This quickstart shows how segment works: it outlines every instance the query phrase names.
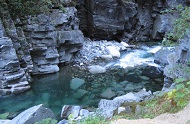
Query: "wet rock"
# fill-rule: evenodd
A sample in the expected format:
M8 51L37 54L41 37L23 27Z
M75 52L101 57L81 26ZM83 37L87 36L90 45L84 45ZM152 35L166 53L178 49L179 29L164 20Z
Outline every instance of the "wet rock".
M116 96L116 93L114 91L113 92L111 88L107 88L104 92L100 94L100 97L107 99L110 99Z
M78 78L73 78L75 79L72 79L70 83L70 87L72 90L76 90L77 89L85 83L86 82L82 79Z
M140 75L146 76L152 79L155 79L163 76L163 72L162 72L156 67L151 66L147 66L146 68L142 70L142 74Z
M9 122L12 124L30 124L41 121L42 119L49 118L55 118L55 117L52 111L48 108L43 107L43 105L42 104L35 106L28 109L21 113Z
M106 68L98 65L91 65L93 66L88 66L89 70L89 72L93 74L104 73L106 72Z

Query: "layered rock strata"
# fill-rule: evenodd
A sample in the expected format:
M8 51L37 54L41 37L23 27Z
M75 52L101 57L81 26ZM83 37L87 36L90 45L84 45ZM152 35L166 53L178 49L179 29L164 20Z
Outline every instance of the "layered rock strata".
M0 15L0 50L1 54L0 61L0 95L6 95L14 93L14 94L22 92L30 88L29 83L31 80L30 74L46 74L58 72L59 68L58 64L66 63L70 62L74 54L79 51L82 46L84 39L83 33L79 29L79 21L76 14L77 10L73 7L65 7L65 11L58 9L51 9L50 13L38 14L40 15L27 16L19 18L12 18L9 11L8 5L3 0L0 4L1 8Z

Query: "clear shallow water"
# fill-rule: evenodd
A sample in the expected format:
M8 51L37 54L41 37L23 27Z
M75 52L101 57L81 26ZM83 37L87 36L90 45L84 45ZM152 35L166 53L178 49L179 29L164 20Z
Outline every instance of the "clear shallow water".
M111 88L114 93L118 96L129 92L142 90L140 89L145 88L148 90L154 91L161 90L162 84L158 83L158 80L162 80L162 77L154 77L158 79L154 80L152 77L147 77L146 73L147 69L143 66L144 64L149 65L153 64L153 58L152 54L159 48L155 47L150 48L148 47L144 47L138 50L133 50L129 52L122 54L121 59L112 62L105 66L111 68L104 74L98 74L94 75L90 74L87 70L80 70L76 67L71 66L63 67L60 72L55 74L34 76L34 82L31 84L32 88L31 90L25 93L19 95L0 98L0 113L11 112L11 113L20 112L33 106L39 104L43 104L47 107L51 108L57 116L59 118L61 111L63 105L74 105L89 106L93 106L97 107L98 103L101 98L101 93L103 93L107 88ZM74 90L71 89L70 83L73 78L81 78L85 82L78 89ZM123 67L129 67L130 64L130 69L116 68L113 67L119 65ZM139 68L139 65L142 65L142 67ZM138 65L138 68L134 67Z

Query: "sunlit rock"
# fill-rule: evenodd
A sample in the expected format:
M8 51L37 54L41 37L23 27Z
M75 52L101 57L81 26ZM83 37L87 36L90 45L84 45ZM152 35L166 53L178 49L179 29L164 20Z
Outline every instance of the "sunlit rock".
M93 66L88 66L89 70L89 72L93 74L104 73L106 72L106 68L98 65L91 65Z
M41 121L42 119L49 118L55 118L55 117L51 109L47 108L46 108L41 104L36 106L35 106L28 109L21 113L9 122L11 123L9 124L33 124L33 123Z

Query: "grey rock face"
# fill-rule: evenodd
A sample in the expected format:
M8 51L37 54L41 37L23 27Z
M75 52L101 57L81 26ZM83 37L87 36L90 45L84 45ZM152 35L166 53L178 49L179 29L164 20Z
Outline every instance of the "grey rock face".
M190 31L184 38L180 40L180 44L176 47L173 53L169 54L167 58L168 58L168 61L169 65L167 65L164 69L164 74L168 77L173 79L178 78L183 78L189 80L190 78L189 72L190 70L189 64L190 60Z
M113 38L115 35L120 34L123 32L125 24L125 21L135 14L134 13L133 9L136 9L133 4L132 2L129 8L128 6L126 10L122 1L110 0L104 1L98 0L87 0L89 1L79 2L80 9L79 7L79 17L80 19L84 19L84 21L80 23L81 29L88 33L89 36L97 38L103 38L107 37L107 39ZM87 10L87 14L84 14L85 10ZM87 2L86 3L86 4L83 3Z
M155 22L154 20L154 24L152 34L152 38L155 39L160 39L164 36L165 32L167 32L171 31L173 24L176 18L174 15L169 14L165 14L163 15L159 15L157 16Z
M84 21L80 21L80 27L85 33L87 35L96 39L119 39L126 42L130 40L139 41L146 41L151 39L151 37L154 21L157 15L158 17L160 13L160 12L163 8L167 6L167 2L163 1L158 1L146 0L148 1L140 0L135 1L115 0L109 0L105 1L99 0L90 0L86 1L84 0L80 1L78 0L78 11L79 19ZM157 23L156 25L160 25L160 22L159 24ZM156 39L160 39L160 37Z
M168 60L167 59L168 55L172 53L174 50L174 48L170 48L164 47L163 48L156 52L155 55L155 62L162 65L167 65L168 64Z
M3 95L8 95L13 93L15 94L26 91L26 90L30 89L29 83L28 83L25 75L25 71L20 67L18 58L17 57L16 52L13 46L11 39L4 37L5 38L0 38L0 94Z
M70 62L74 54L79 51L82 46L84 39L83 33L79 29L79 21L76 15L76 11L75 7L65 7L65 12L61 11L57 9L52 9L49 14L42 14L31 16L27 16L20 19L12 20L11 16L8 10L6 3L4 2L3 6L0 5L3 11L0 11L0 45L0 49L1 55L0 62L0 95L7 95L13 93L19 93L24 91L30 88L27 81L31 81L30 74L46 74L58 72L59 70L58 64ZM5 36L9 38L1 38ZM67 1L68 3L72 1Z
M77 52L81 47L84 40L83 34L82 33L78 28L78 21L76 17L76 9L73 7L66 7L66 11L64 14L63 12L59 10L55 10L50 14L41 14L36 17L36 16L27 19L30 23L24 26L24 31L27 37L27 41L32 45L31 51L31 55L33 60L34 66L32 72L34 74L42 74L53 73L59 71L58 63L63 63L70 62L73 56L73 54ZM69 25L67 24L70 23Z
M55 117L51 109L43 107L43 105L41 104L36 106L35 106L28 109L21 113L10 121L9 124L33 124L33 123L41 121L42 119L49 118L55 118Z

